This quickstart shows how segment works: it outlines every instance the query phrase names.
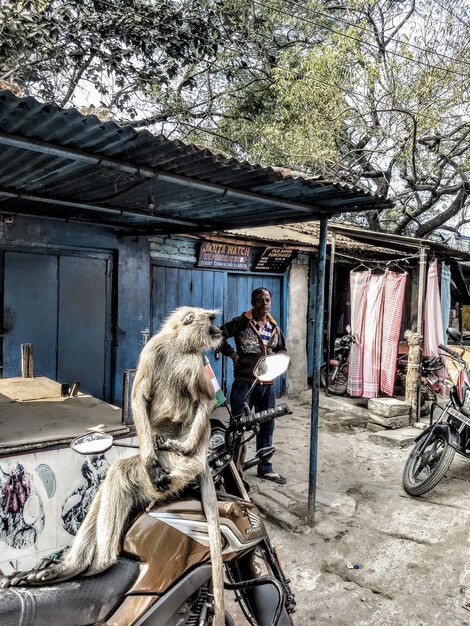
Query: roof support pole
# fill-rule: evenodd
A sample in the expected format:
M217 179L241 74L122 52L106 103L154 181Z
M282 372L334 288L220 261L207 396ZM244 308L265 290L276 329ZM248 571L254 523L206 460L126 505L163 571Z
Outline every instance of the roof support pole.
M325 395L329 395L330 370L329 365L330 357L331 335L332 316L333 306L334 285L335 275L335 259L336 237L336 232L332 231L331 236L330 261L329 272L328 295L327 322L326 353L326 367L325 371L326 381Z
M308 510L308 522L313 525L315 512L318 452L319 401L320 371L323 353L322 349L324 320L324 299L327 233L328 227L328 219L325 215L320 221L320 235L316 268L317 272L315 301L313 313L314 321L313 344L313 365L312 388L311 417L310 450L309 477Z

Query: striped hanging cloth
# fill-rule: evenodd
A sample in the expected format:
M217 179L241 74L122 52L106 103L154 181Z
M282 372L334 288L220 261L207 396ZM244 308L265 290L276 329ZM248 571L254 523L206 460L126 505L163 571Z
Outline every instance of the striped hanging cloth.
M383 315L382 340L381 370L380 373L380 390L389 395L393 396L396 374L398 346L399 342L405 292L407 280L407 273L386 272L385 281L384 306Z
M438 264L435 260L429 264L427 279L424 324L424 356L438 356L440 352L438 345L444 343L444 336L442 326L442 322L441 305L439 289Z
M448 340L446 331L450 324L451 294L451 272L450 267L442 263L441 268L441 290L440 294L441 298L441 311L443 335L443 344L446 345Z
M382 335L383 303L385 276L383 275L372 275L369 284L367 295L367 302L365 318L364 335L363 364L363 397L370 398L374 398L378 396L380 381Z
M371 275L370 271L364 271L360 272L350 272L350 279L351 324L351 332L356 337L356 342L352 343L349 356L348 377L347 393L353 397L358 397L362 396L363 390L363 355L364 333L364 326L366 307L366 297Z

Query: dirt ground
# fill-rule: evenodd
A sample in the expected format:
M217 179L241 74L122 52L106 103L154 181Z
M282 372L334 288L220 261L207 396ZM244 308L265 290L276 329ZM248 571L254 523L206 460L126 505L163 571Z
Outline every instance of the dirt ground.
M298 609L293 617L295 626L389 626L444 626L470 625L470 574L469 551L470 511L470 463L457 455L447 475L432 492L419 498L410 498L402 488L401 475L410 447L386 446L373 442L374 433L367 429L363 419L341 412L322 410L320 421L317 503L314 528L304 524L308 492L310 406L288 399L294 415L279 419L274 437L277 450L274 460L275 468L289 478L286 487L256 479L253 469L246 473L247 480L260 488L252 497L267 517L266 524L296 594ZM235 617L237 626L246 624L237 611Z

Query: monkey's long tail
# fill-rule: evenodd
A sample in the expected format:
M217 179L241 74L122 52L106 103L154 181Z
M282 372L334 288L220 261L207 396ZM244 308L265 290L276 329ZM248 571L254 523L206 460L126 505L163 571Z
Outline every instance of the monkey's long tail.
M202 501L204 512L207 520L210 552L211 558L215 614L213 626L225 626L224 593L223 561L217 497L211 473L208 466L205 471L200 477L200 482Z

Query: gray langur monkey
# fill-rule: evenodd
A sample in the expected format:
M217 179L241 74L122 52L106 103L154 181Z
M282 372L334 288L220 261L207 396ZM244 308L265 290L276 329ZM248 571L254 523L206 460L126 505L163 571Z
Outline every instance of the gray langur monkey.
M195 478L200 477L201 492L204 509L207 518L213 575L215 611L214 626L224 626L223 585L223 565L216 493L207 461L210 426L209 418L214 406L215 392L203 366L201 351L217 349L222 341L222 333L214 322L217 311L191 307L179 307L166 319L159 332L148 341L140 355L132 392L132 408L135 427L139 440L140 454L119 460L112 464L64 560L44 568L13 574L0 580L0 586L5 587L26 584L48 584L69 579L80 574L93 575L106 569L116 562L122 537L130 514L137 508L144 509L149 503L163 500L180 492Z

